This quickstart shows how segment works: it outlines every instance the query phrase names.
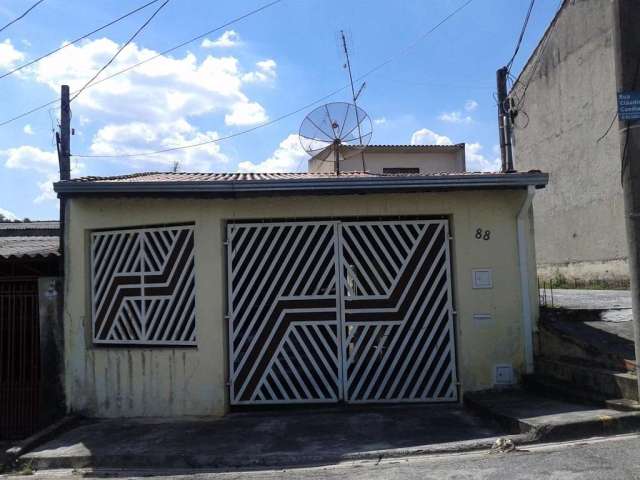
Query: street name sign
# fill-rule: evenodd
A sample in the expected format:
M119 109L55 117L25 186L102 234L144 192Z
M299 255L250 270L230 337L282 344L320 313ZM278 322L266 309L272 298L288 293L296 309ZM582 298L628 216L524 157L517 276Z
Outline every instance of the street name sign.
M618 100L618 113L619 119L623 121L636 120L640 120L640 91L630 91L626 92L618 92L617 98Z

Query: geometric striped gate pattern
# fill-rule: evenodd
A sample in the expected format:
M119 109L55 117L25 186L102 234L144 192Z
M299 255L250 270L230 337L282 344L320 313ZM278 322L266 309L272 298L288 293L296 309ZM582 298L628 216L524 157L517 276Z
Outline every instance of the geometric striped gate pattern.
M195 299L194 244L193 226L168 227L135 229L95 232L91 234L91 258L93 341L98 344L180 345L196 345Z
M269 224L228 224L229 313L231 398L233 404L337 402L341 397L341 367L339 334L337 272L337 239L335 222Z
M448 222L444 220L422 221L363 222L343 223L341 231L341 269L344 277L343 317L345 372L345 400L351 403L453 401L457 400L452 299L451 293Z
M448 224L447 220L366 221L362 222L338 221L228 224L229 323L231 404L313 403L345 401L351 403L457 401Z

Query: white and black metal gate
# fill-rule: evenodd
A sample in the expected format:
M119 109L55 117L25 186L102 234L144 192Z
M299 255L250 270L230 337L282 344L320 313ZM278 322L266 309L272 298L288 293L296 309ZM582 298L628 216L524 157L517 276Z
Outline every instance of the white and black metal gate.
M315 403L346 401L351 403L457 401L448 224L446 220L396 220L359 222L335 221L228 224L228 267L230 379L232 404Z

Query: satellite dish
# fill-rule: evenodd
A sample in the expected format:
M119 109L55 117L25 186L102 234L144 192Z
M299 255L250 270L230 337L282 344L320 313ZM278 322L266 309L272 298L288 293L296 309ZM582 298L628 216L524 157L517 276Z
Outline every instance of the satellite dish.
M307 115L300 127L299 136L302 147L310 155L320 161L335 161L335 171L339 176L340 170L340 161L359 153L369 144L372 134L372 123L370 118L364 110L353 104L342 102L336 102L320 106ZM330 160L331 153L333 156Z

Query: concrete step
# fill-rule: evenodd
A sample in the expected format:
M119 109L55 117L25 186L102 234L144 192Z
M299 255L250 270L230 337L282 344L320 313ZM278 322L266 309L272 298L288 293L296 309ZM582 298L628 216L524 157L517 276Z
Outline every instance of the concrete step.
M529 441L562 441L595 436L637 432L640 428L640 412L632 411L621 411L608 408L587 406L555 398L526 391L512 390L510 391L491 391L467 393L464 397L465 405L474 410L493 419L514 434L529 435Z
M599 322L588 322L588 316L583 319L575 316L584 312L579 311L569 311L570 313L561 310L545 312L539 324L537 354L549 358L554 358L560 360L576 360L605 369L623 371L634 372L636 367L632 342L625 338L599 328L595 328L594 325L603 325Z
M560 399L567 401L595 407L603 407L610 398L597 391L590 391L583 388L579 388L572 384L536 373L532 375L527 375L523 377L523 385L526 390L532 393Z
M638 389L637 378L635 374L600 368L577 360L560 360L539 356L535 360L535 369L537 376L553 379L584 392L584 396L592 398L596 401L611 399L621 399L638 400Z
M607 408L609 408L620 411L640 412L640 402L634 400L624 399L614 399L610 400L607 400L606 403Z

